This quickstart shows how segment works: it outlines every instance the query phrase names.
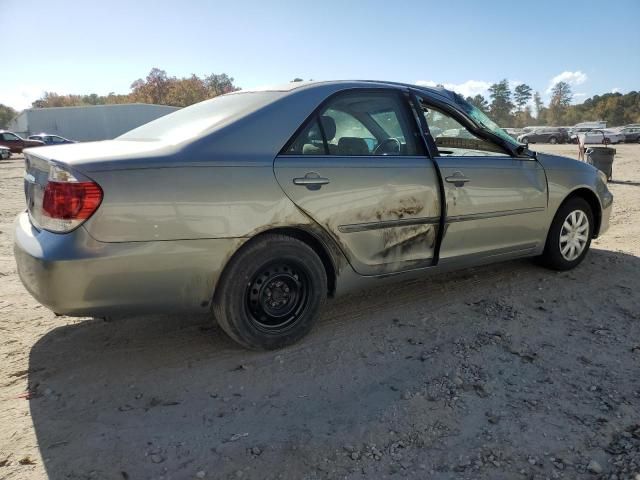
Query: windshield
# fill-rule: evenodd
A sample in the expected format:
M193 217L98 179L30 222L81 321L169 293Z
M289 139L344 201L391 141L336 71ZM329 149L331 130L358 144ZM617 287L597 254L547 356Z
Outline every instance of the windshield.
M204 133L210 132L214 127L222 125L246 115L274 101L282 96L282 92L267 91L263 92L251 92L237 93L219 96L212 99L195 104L159 118L132 130L118 137L119 140L162 140L172 143L177 143L194 138Z
M469 117L479 124L485 129L497 136L513 145L518 145L518 143L483 112L479 109L465 100L459 94L454 94L457 103Z

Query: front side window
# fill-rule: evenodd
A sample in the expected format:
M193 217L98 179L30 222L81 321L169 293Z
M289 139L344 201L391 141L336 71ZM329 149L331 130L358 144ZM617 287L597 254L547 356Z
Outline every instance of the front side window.
M379 155L394 156L417 155L421 154L419 144L413 132L413 126L407 114L406 107L401 97L391 92L370 93L351 92L337 96L314 117L309 125L298 134L285 150L285 154L303 154L349 156L375 156Z
M509 156L502 147L479 137L470 131L451 115L439 109L427 105L423 103L422 108L430 133L434 139L440 156Z
M50 142L55 144L56 143L64 143L65 140L63 138L55 136L48 137Z

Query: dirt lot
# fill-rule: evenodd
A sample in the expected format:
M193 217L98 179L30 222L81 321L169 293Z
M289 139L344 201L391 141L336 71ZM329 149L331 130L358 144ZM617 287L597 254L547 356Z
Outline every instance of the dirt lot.
M452 479L575 478L640 479L640 165L640 145L619 146L614 168L614 210L610 232L595 242L584 264L573 272L561 273L546 271L525 260L455 273L436 279L407 283L331 302L316 330L300 344L278 352L251 353L234 346L207 317L153 316L108 322L96 319L57 318L30 297L19 282L12 254L12 221L23 206L21 159L0 162L0 479L69 479L296 478L415 478ZM574 146L539 146L541 150L574 154Z

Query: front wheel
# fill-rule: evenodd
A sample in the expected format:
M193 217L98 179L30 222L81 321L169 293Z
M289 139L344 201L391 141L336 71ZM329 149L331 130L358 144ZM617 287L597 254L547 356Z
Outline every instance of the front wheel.
M594 229L593 213L589 204L583 198L572 198L561 206L555 216L549 231L544 251L540 259L545 266L557 270L569 270L581 263L589 249Z
M556 138L555 137L551 137L549 140L549 143L552 144L557 144L558 142Z
M213 311L219 325L234 340L246 348L257 350L271 350L293 344L309 333L327 296L327 277L322 261L310 246L297 239L280 234L267 234L253 240L239 251L231 260L220 280L214 296Z

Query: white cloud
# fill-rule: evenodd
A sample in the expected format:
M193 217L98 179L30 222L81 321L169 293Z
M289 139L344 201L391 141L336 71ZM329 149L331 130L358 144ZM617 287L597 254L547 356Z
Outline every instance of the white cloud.
M436 87L439 83L447 89L454 91L466 97L470 96L472 97L478 94L480 94L486 97L488 94L488 89L492 84L493 82L474 80L468 80L460 84L450 83L442 83L431 80L419 80L414 83L421 86Z
M584 73L579 70L574 72L565 71L557 75L550 80L549 85L546 91L547 94L551 93L553 86L560 82L566 82L571 86L575 86L580 85L584 83L588 80L588 76Z
M615 87L611 89L611 93L621 93L621 89L619 87Z

